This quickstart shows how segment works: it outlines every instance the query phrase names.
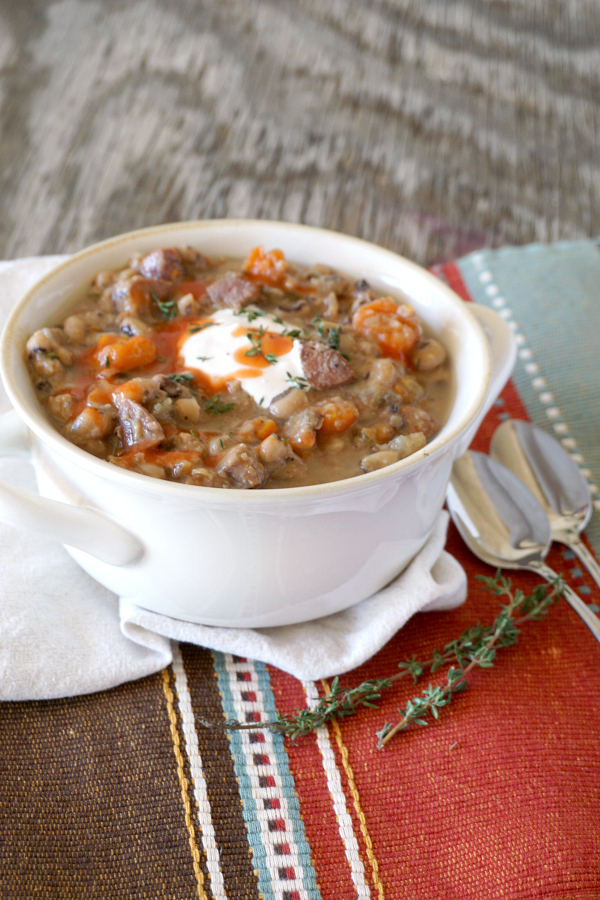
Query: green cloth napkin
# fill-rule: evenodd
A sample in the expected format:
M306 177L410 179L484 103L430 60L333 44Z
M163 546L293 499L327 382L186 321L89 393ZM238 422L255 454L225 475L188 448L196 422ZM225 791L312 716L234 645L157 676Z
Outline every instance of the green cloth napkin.
M457 265L473 300L497 310L514 329L518 344L518 355L513 380L533 422L559 440L580 467L589 484L595 508L586 533L596 553L600 554L600 389L600 252L596 241L580 241L545 245L536 244L475 252L458 260Z

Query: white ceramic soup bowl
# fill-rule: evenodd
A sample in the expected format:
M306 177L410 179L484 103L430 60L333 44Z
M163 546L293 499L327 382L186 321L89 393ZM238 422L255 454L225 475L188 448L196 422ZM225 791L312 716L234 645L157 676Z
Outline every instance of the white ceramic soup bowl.
M104 586L148 609L183 620L222 626L275 626L316 618L341 610L373 594L401 572L425 543L441 510L453 460L466 450L481 420L506 381L514 363L514 339L503 320L488 309L463 302L436 277L398 255L361 240L320 229L276 222L223 220L172 224L125 234L83 250L42 278L18 304L7 323L0 346L2 379L15 410L1 417L0 455L28 454L35 468L40 496L0 483L0 520L29 528L60 541L79 564ZM427 447L387 468L329 484L260 491L226 490L166 482L127 471L91 455L67 441L51 426L36 398L25 361L25 340L38 328L59 322L101 269L124 267L131 253L169 246L193 246L205 254L241 257L256 245L282 249L288 259L304 264L324 263L357 279L365 278L376 291L407 299L449 352L453 370L453 403L447 422Z

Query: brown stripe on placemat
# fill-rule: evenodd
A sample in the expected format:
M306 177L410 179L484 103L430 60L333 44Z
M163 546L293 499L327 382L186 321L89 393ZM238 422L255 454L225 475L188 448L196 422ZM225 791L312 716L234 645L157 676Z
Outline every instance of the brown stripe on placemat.
M163 690L165 696L178 775L191 856L193 861L193 868L197 883L199 900L209 900L205 889L206 873L206 860L200 850L200 840L198 818L198 808L194 796L189 760L184 750L185 742L182 732L181 723L178 719L175 706L174 685L174 675L171 667L161 671Z
M243 814L238 782L235 775L228 737L226 733L210 729L198 723L199 716L209 720L220 721L225 718L211 653L201 648L182 643L181 649L191 702L194 711L200 756L209 799L216 843L220 850L220 862L226 895L233 900L259 900L259 892Z
M15 900L36 897L60 900L144 898L172 900L198 900L198 890L183 808L162 676L158 674L106 692L75 698L44 702L3 703L0 712L0 897Z

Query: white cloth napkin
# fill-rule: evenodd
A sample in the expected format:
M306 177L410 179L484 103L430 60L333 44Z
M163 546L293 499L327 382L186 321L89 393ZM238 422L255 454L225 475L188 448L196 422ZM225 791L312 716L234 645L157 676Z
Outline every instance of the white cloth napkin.
M181 641L268 662L301 679L311 680L348 672L378 651L415 612L453 609L466 598L466 577L461 565L443 549L449 516L443 511L426 545L398 578L375 595L342 612L312 622L262 629L220 628L187 623L150 612L109 592L81 570L61 546L0 523L0 700L52 699L104 690L158 671L172 661L171 641ZM64 257L43 257L0 263L0 326L27 288ZM0 477L25 488L35 490L32 468L24 461L1 459ZM0 387L0 413L9 410L9 401Z

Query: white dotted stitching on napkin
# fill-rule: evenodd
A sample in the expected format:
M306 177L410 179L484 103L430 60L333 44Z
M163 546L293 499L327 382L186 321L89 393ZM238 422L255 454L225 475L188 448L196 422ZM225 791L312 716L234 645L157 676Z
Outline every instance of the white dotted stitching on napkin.
M515 335L519 357L549 421L560 442L580 469L588 484L592 497L595 510L600 513L600 489L591 479L591 471L586 467L584 458L580 451L567 423L552 394L531 349L527 344L526 338L505 298L494 281L494 275L487 266L484 254L473 254L471 258L476 273L487 295L492 298L492 306L505 320Z

